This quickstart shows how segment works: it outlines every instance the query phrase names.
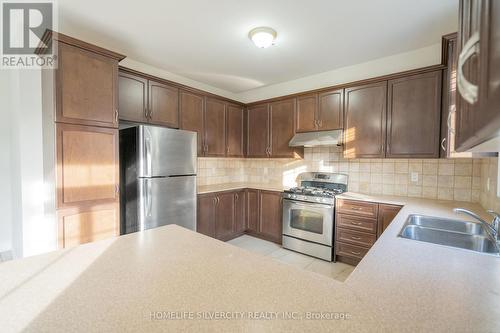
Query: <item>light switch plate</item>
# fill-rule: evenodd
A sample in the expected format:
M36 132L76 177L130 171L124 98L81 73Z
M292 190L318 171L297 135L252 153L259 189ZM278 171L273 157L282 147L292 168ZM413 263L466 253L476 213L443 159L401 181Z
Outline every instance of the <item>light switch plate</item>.
M411 181L414 182L418 182L419 176L420 175L416 172L411 172Z

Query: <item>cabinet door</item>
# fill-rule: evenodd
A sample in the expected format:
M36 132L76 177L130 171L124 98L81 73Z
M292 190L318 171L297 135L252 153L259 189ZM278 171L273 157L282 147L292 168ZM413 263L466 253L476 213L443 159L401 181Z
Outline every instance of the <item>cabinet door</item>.
M215 216L216 200L216 196L212 194L204 194L202 195L198 195L197 202L197 232L201 233L210 237L215 237Z
M465 151L468 147L465 143L469 140L474 141L474 115L479 111L478 104L480 103L471 104L461 97L461 92L457 89L457 111L455 127L455 142L457 151ZM459 17L459 29L457 41L457 54L461 53L464 46L467 42L475 33L479 33L481 20L481 4L484 1L476 0L460 0ZM477 54L473 54L465 63L462 68L465 78L474 85L479 85L479 73L481 64ZM461 79L457 75L457 81Z
M260 191L260 196L259 203L260 207L259 226L259 233L271 240L276 242L281 243L282 239L282 197L280 192Z
M208 98L206 99L205 122L205 156L224 157L226 154L226 103L220 100Z
M179 128L179 105L178 101L179 89L162 83L149 80L149 114L150 122L157 125L175 128Z
M389 205L380 204L379 207L378 223L377 238L378 238L389 225L393 220L399 212L401 208L401 206Z
M327 92L319 94L319 103L318 124L320 130L326 130L343 129L343 89Z
M297 98L297 111L296 128L296 132L309 132L317 130L318 124L317 125L318 102L318 98L317 94L312 94L314 95L301 96Z
M142 122L144 123L148 121L147 114L147 98L148 84L147 79L125 72L120 72L119 75L119 119L129 121L138 122Z
M477 139L470 145L477 145L489 140L500 135L500 84L500 2L493 0L483 1L482 12L480 51L480 55L479 110L474 115L474 133Z
M246 229L246 191L242 190L244 191L239 191L235 193L234 197L235 203L235 233L243 233Z
M186 91L180 90L180 115L181 119L180 124L180 128L184 130L193 131L197 133L198 149L198 156L203 156L204 151L203 147L204 147L204 100L203 96L199 95Z
M118 62L105 56L60 42L58 51L59 55L58 61L56 94L57 98L56 117L57 122L118 128L117 84L118 74Z
M58 209L105 202L118 202L119 198L118 190L119 182L118 130L113 129L64 124L56 124L57 140L57 205Z
M227 145L226 156L235 157L244 157L244 109L240 106L229 104L227 107Z
M442 70L432 72L405 77L388 81L388 88L387 153L386 158L439 158L439 145L441 106L441 96Z
M59 246L62 248L70 247L85 243L101 240L119 235L119 203L112 203L112 204L84 207L76 209L71 208L56 211L59 221Z
M345 89L345 104L344 157L349 158L383 158L385 153L387 89L387 81L355 87Z
M247 189L246 192L246 221L247 219L246 228L253 232L259 232L259 190Z
M231 238L235 231L235 196L234 192L229 192L225 193L221 193L217 194L216 206L215 229L215 236L217 239L224 240Z
M249 108L247 114L248 119L247 124L247 157L268 157L269 153L269 111L268 104L263 104L255 106Z
M296 99L286 99L288 100L279 101L271 103L269 108L270 112L270 119L271 157L294 157L294 153L295 151L293 147L289 147L288 143L293 137L295 133L294 128L295 109Z

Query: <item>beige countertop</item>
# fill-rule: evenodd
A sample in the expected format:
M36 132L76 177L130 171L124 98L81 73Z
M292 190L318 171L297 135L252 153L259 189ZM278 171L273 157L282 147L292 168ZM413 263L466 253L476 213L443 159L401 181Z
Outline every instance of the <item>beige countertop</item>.
M312 272L302 270L175 226L168 226L33 257L0 264L0 319L3 331L111 331L187 330L192 331L297 331L416 332L500 332L500 258L462 250L399 238L397 236L408 215L414 213L437 216L463 218L452 213L452 208L458 206L472 209L484 215L482 208L476 204L404 198L398 198L404 207L347 280L342 283ZM349 313L349 320L263 320L249 319L249 311L263 312L292 313L294 318L304 317L308 312ZM163 317L169 311L176 311L176 318L193 316L197 319L151 320L152 313L161 312ZM233 319L203 320L197 316L205 314L225 313ZM235 314L238 310L245 319L239 319ZM253 315L263 318L263 313Z
M249 188L262 190L275 191L283 191L286 187L279 185L266 184L258 183L252 183L242 182L240 183L226 183L222 184L206 185L198 186L197 191L198 194L203 194L217 192L240 189Z

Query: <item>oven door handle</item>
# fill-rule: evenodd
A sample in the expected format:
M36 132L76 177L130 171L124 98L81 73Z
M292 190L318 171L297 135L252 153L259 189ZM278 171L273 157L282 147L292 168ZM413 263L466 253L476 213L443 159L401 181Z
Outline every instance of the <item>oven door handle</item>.
M295 200L285 199L283 200L291 204L307 208L313 208L328 209L333 208L333 205L327 204L313 203L297 201Z

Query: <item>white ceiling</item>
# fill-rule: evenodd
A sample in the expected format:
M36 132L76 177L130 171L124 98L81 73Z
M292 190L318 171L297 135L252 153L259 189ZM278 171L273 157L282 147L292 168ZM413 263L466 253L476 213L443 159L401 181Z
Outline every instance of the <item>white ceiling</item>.
M62 0L57 2L59 7L59 31L120 52L135 60L230 92L237 93L272 84L283 82L420 48L439 42L441 35L457 30L458 0L254 0L250 1L234 0L165 0L161 1L77 0ZM246 36L250 30L259 26L271 26L278 32L276 45L268 49L257 49Z

